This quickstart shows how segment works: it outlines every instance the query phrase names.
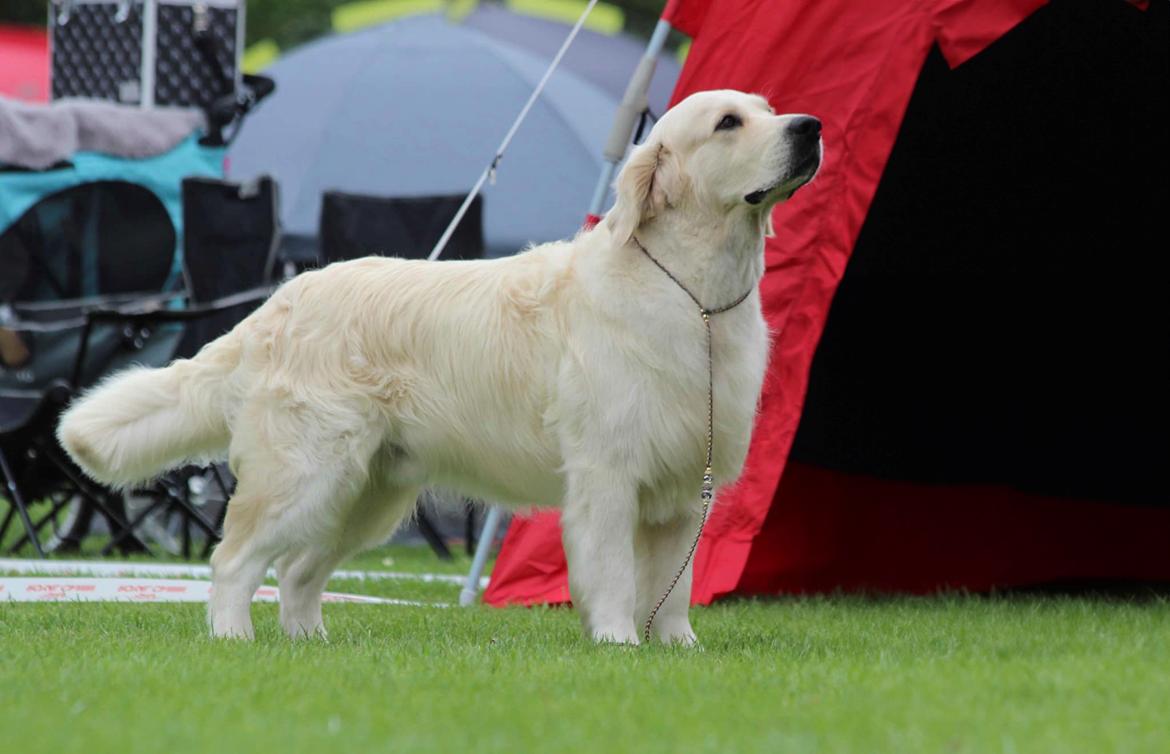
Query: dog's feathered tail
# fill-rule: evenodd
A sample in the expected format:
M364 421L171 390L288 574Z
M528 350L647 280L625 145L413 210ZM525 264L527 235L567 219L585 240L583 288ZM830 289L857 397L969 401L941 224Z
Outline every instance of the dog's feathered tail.
M239 336L233 331L205 347L191 360L180 360L164 368L132 368L110 376L73 403L58 424L57 437L68 453L88 475L100 482L120 488L145 482L185 462L222 455L231 439L226 415L231 391L228 378L240 362Z

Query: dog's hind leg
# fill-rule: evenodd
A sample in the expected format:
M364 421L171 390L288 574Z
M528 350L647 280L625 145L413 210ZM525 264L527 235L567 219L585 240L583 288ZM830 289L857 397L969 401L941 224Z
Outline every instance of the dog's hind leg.
M318 548L320 542L329 540L330 514L335 505L343 506L352 495L342 473L317 470L315 477L289 468L259 482L245 474L240 478L237 494L230 500L224 526L224 538L211 557L214 590L208 607L212 634L217 637L253 638L250 610L252 597L261 583L270 564L283 553L306 546Z
M240 421L230 454L239 479L236 495L229 501L223 540L212 556L213 592L209 605L209 620L213 636L253 638L250 603L271 562L288 552L319 548L326 552L339 542L349 510L366 482L368 466L379 439L369 424L334 412L326 423L311 415L301 415L285 410L268 411L256 406ZM313 567L308 574L322 569Z
M291 552L282 557L277 566L280 589L280 620L287 634L293 639L316 636L326 638L326 632L322 618L321 601L322 593L333 571L341 562L364 549L384 542L412 510L417 498L417 489L395 488L371 481L350 509L340 541L331 546L318 545Z
M290 638L326 637L321 608L321 594L333 570L346 556L336 548L318 545L288 552L277 561L276 568L280 591L280 623Z
M252 639L253 635L250 608L253 595L263 580L266 570L278 551L269 533L262 530L267 526L265 511L273 506L269 497L241 494L242 481L235 495L230 499L224 526L224 537L212 556L213 588L208 608L208 621L214 637Z

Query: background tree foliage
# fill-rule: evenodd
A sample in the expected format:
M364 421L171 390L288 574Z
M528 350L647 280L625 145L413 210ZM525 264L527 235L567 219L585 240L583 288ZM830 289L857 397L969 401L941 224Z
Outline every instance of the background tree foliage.
M352 0L247 0L247 45L262 40L273 40L282 51L331 31L331 16L333 9ZM626 31L642 36L648 36L664 5L665 0L603 0L624 10L626 17ZM48 0L1 0L0 5L0 23L19 23L45 25L47 17Z

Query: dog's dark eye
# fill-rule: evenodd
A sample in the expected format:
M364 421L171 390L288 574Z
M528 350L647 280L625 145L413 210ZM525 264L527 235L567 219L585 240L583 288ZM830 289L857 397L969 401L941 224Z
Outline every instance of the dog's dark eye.
M742 121L738 116L731 114L727 114L720 120L715 129L716 131L723 130L728 130L736 128L742 125Z

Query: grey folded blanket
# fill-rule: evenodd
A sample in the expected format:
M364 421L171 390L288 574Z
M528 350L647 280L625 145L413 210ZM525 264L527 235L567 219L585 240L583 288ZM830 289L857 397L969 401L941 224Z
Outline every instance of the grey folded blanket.
M0 97L0 163L37 170L44 169L65 160L77 151L89 151L130 158L145 158L168 152L196 130L204 127L205 119L202 111L194 109L162 109L154 110L90 100L60 100L50 105L34 105Z

